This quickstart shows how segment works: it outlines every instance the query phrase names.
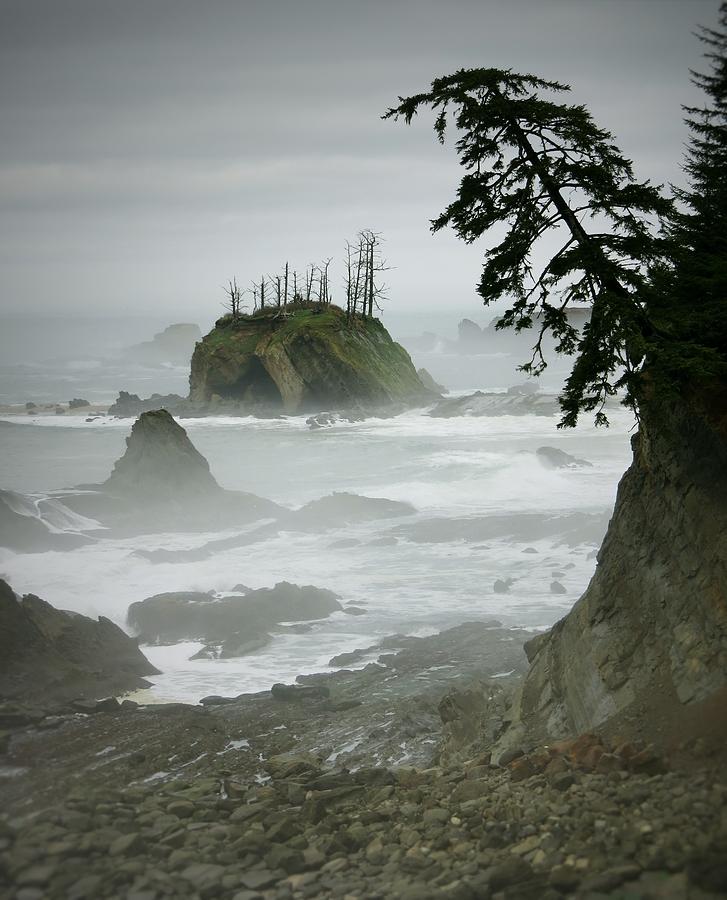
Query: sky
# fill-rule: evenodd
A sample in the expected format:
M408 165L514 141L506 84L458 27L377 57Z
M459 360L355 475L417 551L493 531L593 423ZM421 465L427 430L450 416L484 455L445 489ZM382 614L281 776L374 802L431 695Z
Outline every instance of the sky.
M446 308L482 310L474 291L484 248L464 245L450 233L430 234L429 224L452 197L460 176L454 148L437 144L427 114L410 127L380 118L399 96L425 90L433 78L463 67L498 66L571 83L574 101L587 103L598 123L612 131L641 178L678 183L687 134L680 105L700 101L688 70L701 67L701 48L693 33L698 23L715 24L717 0L349 0L0 0L0 313L110 316L151 314L174 321L212 319L223 312L223 284L234 275L243 285L279 270L286 260L301 270L311 261L333 257L333 299L341 301L343 243L363 227L382 232L388 262L389 312L416 314Z

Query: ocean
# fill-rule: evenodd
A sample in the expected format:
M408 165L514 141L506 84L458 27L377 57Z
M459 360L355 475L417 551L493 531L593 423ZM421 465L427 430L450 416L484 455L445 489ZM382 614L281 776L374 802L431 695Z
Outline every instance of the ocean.
M128 604L160 592L186 590L225 592L240 582L257 589L283 580L331 589L366 610L366 615L336 614L316 624L308 634L276 634L267 649L237 660L189 660L200 644L142 648L161 672L143 700L195 702L209 694L232 695L269 688L276 681L292 681L297 674L326 670L334 654L369 646L391 633L428 635L465 621L497 619L507 625L543 630L567 613L587 585L596 565L595 552L614 502L618 480L629 463L632 417L624 408L612 409L610 429L596 429L586 422L573 431L557 431L555 418L530 416L436 419L420 410L317 430L310 430L302 416L267 420L214 417L180 421L224 488L252 492L292 507L339 490L409 502L417 509L412 517L365 523L316 534L283 533L264 542L219 553L200 561L154 563L134 555L135 549L193 549L222 534L169 533L98 541L70 552L22 554L0 549L0 572L17 592L32 592L60 608L109 617L125 628ZM103 481L122 452L132 420L28 416L14 427L0 427L1 486L37 498L76 484ZM545 469L534 452L545 444L590 461L591 467ZM547 526L533 534L532 515L549 516ZM513 579L508 594L494 592L496 579ZM492 534L492 516L501 516L501 529ZM562 584L564 593L553 593L552 582Z

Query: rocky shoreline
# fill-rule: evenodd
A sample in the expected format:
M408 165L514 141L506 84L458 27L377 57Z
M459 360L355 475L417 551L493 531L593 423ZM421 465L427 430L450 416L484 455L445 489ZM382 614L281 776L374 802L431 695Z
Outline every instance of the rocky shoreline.
M545 747L524 746L497 759L491 748L508 721L509 701L526 668L522 647L529 634L488 622L473 622L428 638L394 637L352 656L364 668L298 678L297 684L234 698L208 697L198 707L179 704L140 707L131 702L101 701L82 712L4 707L0 716L5 729L0 830L0 897L15 900L114 898L145 900L168 897L283 900L289 898L588 898L706 898L724 896L727 872L727 786L722 759L705 751L672 759L668 749L599 733Z

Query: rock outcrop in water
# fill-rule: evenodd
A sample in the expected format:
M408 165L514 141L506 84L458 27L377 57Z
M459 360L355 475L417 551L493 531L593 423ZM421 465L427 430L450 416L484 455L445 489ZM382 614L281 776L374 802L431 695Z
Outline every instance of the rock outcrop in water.
M128 623L145 643L169 643L184 640L200 640L209 645L204 655L227 657L241 656L265 646L271 640L269 631L282 622L301 622L324 618L342 609L338 595L329 590L281 582L272 587L219 597L199 592L176 592L159 594L132 604L128 611Z
M166 531L206 531L242 526L261 519L274 518L289 511L275 503L247 492L223 490L211 474L208 462L195 448L184 430L165 409L144 412L133 425L125 453L116 463L110 477L101 485L83 485L83 491L62 495L63 502L80 514L93 518L117 533L132 534Z
M525 646L532 664L513 714L516 724L509 737L510 744L524 734L530 742L581 733L616 717L648 717L654 708L669 709L678 717L682 705L709 701L727 688L727 428L724 398L694 398L688 403L643 403L641 429L633 439L634 461L620 483L614 514L598 557L598 568L585 594L563 620Z
M218 493L222 490L212 475L207 461L195 448L184 430L167 411L162 409L143 413L133 425L124 455L116 462L111 475L103 485L104 490L114 494L177 498L181 496L199 495L208 496Z
M19 600L5 581L0 580L0 698L49 708L80 697L92 699L149 686L143 677L157 672L139 650L137 643L107 618L101 617L97 620L75 613L59 610L30 593Z
M344 311L334 306L318 308L279 309L270 307L249 316L224 316L194 349L190 377L190 401L199 404L241 403L250 410L265 410L293 413L331 408L379 407L394 404L423 404L437 397L422 384L407 351L393 340L378 319L357 317L349 321Z

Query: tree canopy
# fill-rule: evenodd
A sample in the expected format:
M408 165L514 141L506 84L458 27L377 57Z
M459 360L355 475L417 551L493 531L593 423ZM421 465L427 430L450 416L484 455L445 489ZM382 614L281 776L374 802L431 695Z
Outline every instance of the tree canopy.
M727 3L722 3L720 11L719 30L702 28L700 34L711 69L706 74L693 73L693 80L705 93L708 102L702 107L688 107L686 113L691 135L684 166L690 182L686 190L674 189L677 202L664 222L665 259L654 271L648 303L648 314L659 326L659 332L665 338L655 340L651 352L651 369L661 388L678 387L694 378L727 378Z
M717 223L715 207L722 203L719 238L714 234L703 253L720 257L724 280L724 193L727 170L724 165L724 34L705 31L716 71L699 82L715 102L712 110L689 110L694 137L687 169L693 187L678 198L692 209L681 215L656 186L636 180L631 163L617 148L611 133L597 126L585 106L557 102L570 87L530 75L492 68L466 69L433 81L429 91L402 99L383 116L410 122L423 106L435 110L434 130L442 143L452 125L456 132L455 145L464 172L454 201L431 223L434 232L449 225L469 244L486 234L491 236L477 290L486 306L505 295L510 304L497 323L498 328L538 329L532 358L521 369L538 375L546 366L541 343L548 332L556 339L556 351L574 356L574 363L561 395L562 425L573 426L582 411L594 412L597 425L607 423L603 404L616 392L625 388L625 403L636 408L641 371L658 355L664 370L675 370L669 358L689 357L675 312L676 258L692 252L688 244ZM591 319L580 334L568 321L568 306L585 302L591 306ZM651 273L658 273L674 299L657 301ZM713 267L709 276L693 272L702 290L705 277L717 278ZM724 313L724 281L715 295ZM674 350L675 339L682 340L682 351Z

